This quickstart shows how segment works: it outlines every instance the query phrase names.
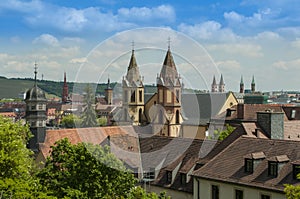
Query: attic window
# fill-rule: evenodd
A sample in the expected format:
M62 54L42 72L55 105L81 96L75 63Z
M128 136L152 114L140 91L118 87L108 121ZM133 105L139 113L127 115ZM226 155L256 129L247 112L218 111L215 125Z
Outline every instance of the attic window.
M249 154L244 157L245 159L244 168L245 166L245 172L248 173L253 173L254 170L261 161L265 158L265 154L262 152L257 152Z
M293 178L296 179L300 180L298 177L297 179L297 175L299 175L300 173L300 162L296 164L293 164Z
M181 179L181 184L184 185L186 184L187 180L187 178L185 177L187 177L185 173L181 173L180 175Z
M167 171L167 183L172 183L172 171Z
M291 112L291 118L294 119L295 119L296 112L297 111L293 109Z
M279 172L281 169L285 164L285 163L289 161L289 159L287 155L281 155L279 156L275 156L268 159L268 175L273 177L277 177Z

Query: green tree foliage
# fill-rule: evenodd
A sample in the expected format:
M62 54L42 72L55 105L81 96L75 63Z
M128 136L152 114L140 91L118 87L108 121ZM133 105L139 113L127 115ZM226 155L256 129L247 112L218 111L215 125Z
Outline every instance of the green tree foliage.
M97 121L99 126L106 126L107 124L107 118L103 117L101 117L97 119Z
M80 124L81 126L82 121L77 115L71 114L70 115L66 115L62 117L61 124L62 127L67 128L74 128L78 127L76 128L80 127Z
M300 185L295 186L291 185L287 185L289 184L285 185L284 191L286 195L286 198L289 199L300 199ZM298 179L300 179L300 174L297 175Z
M89 144L80 143L76 145L72 145L66 138L57 142L55 146L52 147L52 151L50 156L47 160L44 168L39 172L38 176L42 185L52 192L54 196L61 198L65 197L78 198L117 198L126 197L136 182L132 174L127 171L121 161L116 158L110 151L109 147L102 147Z
M28 126L24 126L19 122L15 123L10 120L11 119L0 117L0 194L1 198L19 199L20 198L48 198L46 191L40 191L42 186L39 186L38 180L34 178L34 166L33 162L32 153L29 149L26 148L26 144L28 140L31 136Z
M129 194L127 198L128 199L170 199L170 197L166 196L166 192L161 192L160 195L155 194L157 193L150 192L152 193L147 193L144 189L139 186L135 187L134 187Z
M90 85L86 85L88 86L85 89L85 94L86 92L84 99L85 106L84 109L82 116L82 121L81 126L84 127L93 127L98 126L97 119L97 117L94 106L95 102L95 97L92 91L92 89Z
M223 140L235 130L235 127L232 126L228 124L226 124L226 129L224 130L215 130L212 139L217 139L221 141Z

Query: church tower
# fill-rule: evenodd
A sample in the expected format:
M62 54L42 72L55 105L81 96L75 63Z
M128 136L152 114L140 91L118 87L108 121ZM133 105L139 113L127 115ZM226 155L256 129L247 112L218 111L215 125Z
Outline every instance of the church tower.
M66 72L64 72L64 81L62 95L62 102L63 104L67 103L68 99L68 87L66 79Z
M25 102L26 104L26 116L25 114L26 122L29 124L30 128L31 133L32 131L33 137L29 140L28 147L28 148L34 151L34 152L38 152L39 150L39 143L44 143L45 138L46 134L46 121L47 117L46 112L46 104L47 100L46 99L45 94L37 85L37 64L35 64L35 72L34 70L35 78L35 82L33 87L26 92Z
M211 92L213 93L218 91L218 86L216 82L215 76L213 76L213 81L211 87Z
M219 86L219 92L221 93L225 92L225 86L222 74L221 75Z
M255 83L254 76L253 74L251 85L251 92L254 93L255 91Z
M160 108L157 111L157 115L156 119L153 124L153 129L154 133L159 133L157 134L175 137L179 137L180 127L182 122L181 109L181 97L182 87L180 79L181 79L177 71L176 67L170 48L170 41L169 44L168 49L165 57L161 71L157 78L158 104Z
M113 101L113 90L110 85L110 78L108 78L107 88L105 90L105 99L108 105L112 105Z
M241 76L240 85L240 93L244 93L244 87L243 76Z
M139 71L139 68L136 61L134 48L133 47L130 60L126 75L123 79L122 83L123 93L123 101L122 99L124 113L123 116L122 120L126 122L131 120L132 125L142 125L145 119L144 114L144 87L142 78ZM131 118L126 118L129 117Z

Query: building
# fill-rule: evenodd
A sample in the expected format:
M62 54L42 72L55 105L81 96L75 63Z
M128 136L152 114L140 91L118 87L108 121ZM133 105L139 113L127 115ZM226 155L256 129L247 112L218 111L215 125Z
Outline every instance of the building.
M62 103L64 104L69 102L70 101L69 98L68 87L66 79L66 72L64 72L64 80L62 94Z
M229 198L258 199L282 199L286 198L284 192L284 184L300 185L300 181L295 178L300 172L300 154L298 153L300 149L300 144L298 141L280 140L273 140L261 138L254 138L243 136L232 143L202 167L193 173L194 181L194 199L205 198L214 198L225 199Z
M223 75L221 73L220 81L218 85L216 82L215 76L213 76L213 81L211 87L211 93L215 93L217 92L224 93L225 91L225 84L223 79Z
M47 102L44 91L40 89L37 85L37 64L35 64L35 72L34 70L35 78L35 82L33 87L26 92L25 102L26 104L26 113L25 118L30 127L30 131L32 132L33 136L29 141L28 146L28 148L34 151L34 152L38 152L40 143L43 143L45 139L46 133L46 122L47 118L46 109L46 104Z

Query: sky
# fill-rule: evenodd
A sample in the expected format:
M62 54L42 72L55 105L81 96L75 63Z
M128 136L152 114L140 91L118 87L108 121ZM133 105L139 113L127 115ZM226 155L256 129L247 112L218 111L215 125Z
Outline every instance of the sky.
M242 75L246 88L250 88L252 78L254 74L257 90L261 91L282 90L299 90L300 80L300 18L299 5L296 0L258 0L190 1L177 0L169 1L134 0L1 0L0 4L0 76L29 78L33 76L34 62L38 64L38 78L57 81L62 81L64 71L69 81L101 82L106 80L108 76L114 81L120 81L127 70L133 40L137 60L146 83L155 83L155 78L161 67L168 45L168 37L171 41L170 44L178 70L182 75L182 80L187 87L209 90L214 74L219 82L221 73L224 78L226 90L238 91L240 79Z

